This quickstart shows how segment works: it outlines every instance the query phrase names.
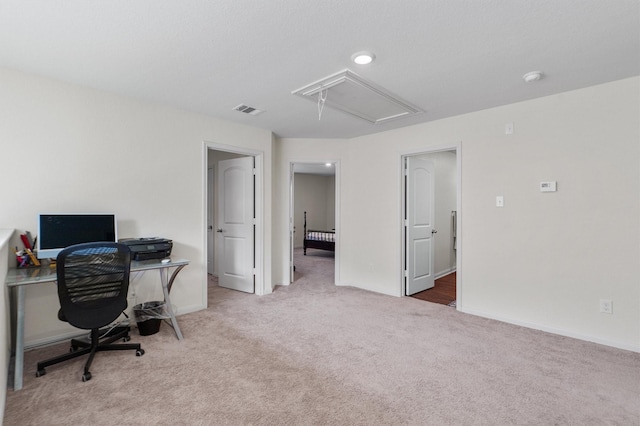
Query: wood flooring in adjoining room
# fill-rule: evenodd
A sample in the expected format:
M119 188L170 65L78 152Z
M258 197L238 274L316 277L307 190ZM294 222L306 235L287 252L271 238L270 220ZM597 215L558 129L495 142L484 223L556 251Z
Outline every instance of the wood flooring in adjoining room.
M435 285L434 287L412 295L412 297L422 300L430 302L448 305L456 300L456 271L435 280Z

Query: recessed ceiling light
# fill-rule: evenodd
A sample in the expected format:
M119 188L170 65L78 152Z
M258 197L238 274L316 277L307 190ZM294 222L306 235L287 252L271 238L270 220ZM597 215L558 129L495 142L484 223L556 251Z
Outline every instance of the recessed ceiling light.
M351 57L352 61L360 65L366 65L371 63L375 58L375 54L372 53L367 51L363 51L355 53Z
M539 71L534 71L524 74L523 77L524 81L528 83L540 80L543 76L543 72Z

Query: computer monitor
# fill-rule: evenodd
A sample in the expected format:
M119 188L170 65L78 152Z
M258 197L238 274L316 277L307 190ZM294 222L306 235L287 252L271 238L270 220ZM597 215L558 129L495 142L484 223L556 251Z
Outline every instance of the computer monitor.
M90 242L117 242L117 224L115 214L39 214L36 250L38 259L55 258L61 250L71 245Z

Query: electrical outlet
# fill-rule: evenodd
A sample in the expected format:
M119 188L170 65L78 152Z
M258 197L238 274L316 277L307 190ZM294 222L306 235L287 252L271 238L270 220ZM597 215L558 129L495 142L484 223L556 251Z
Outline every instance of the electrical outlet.
M600 299L600 312L603 313L612 314L612 300L610 299Z

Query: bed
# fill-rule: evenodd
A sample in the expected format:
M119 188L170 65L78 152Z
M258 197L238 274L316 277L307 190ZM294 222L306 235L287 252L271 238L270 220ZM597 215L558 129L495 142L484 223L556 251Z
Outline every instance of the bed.
M335 230L328 231L312 230L307 230L307 213L305 210L304 215L304 255L307 255L307 248L325 250L335 252Z

